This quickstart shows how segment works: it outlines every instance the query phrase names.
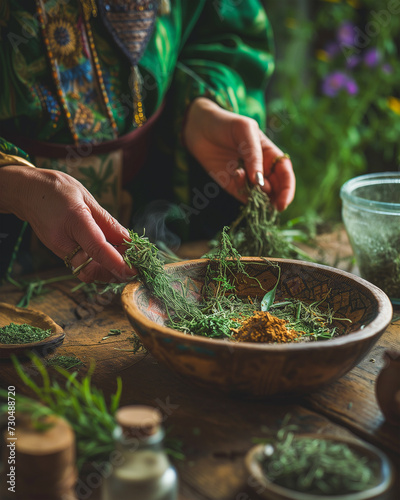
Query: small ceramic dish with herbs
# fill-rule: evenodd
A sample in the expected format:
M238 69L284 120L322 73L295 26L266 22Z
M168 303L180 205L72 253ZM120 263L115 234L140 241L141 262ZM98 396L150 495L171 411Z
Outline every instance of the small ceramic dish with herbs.
M326 498L330 500L360 500L383 499L393 485L393 467L385 454L375 447L363 442L334 436L326 436L319 434L295 434L281 429L271 442L254 446L248 453L245 460L246 468L252 479L251 483L260 498L279 500L317 500Z
M57 324L47 315L41 312L32 309L16 307L10 304L0 302L0 358L10 357L13 354L21 354L34 348L38 349L55 347L63 341L65 334L62 328Z

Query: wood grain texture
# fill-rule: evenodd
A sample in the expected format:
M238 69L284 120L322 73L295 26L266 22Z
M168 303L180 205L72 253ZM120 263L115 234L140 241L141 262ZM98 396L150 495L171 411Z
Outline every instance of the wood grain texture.
M122 404L148 404L160 409L164 418L164 425L170 436L181 440L186 459L176 462L180 479L180 500L259 500L244 466L244 456L253 444L253 439L273 435L279 428L288 413L300 432L315 432L326 435L346 436L367 441L377 446L391 457L395 464L398 478L400 475L400 430L385 423L376 401L374 390L375 380L383 365L382 354L387 347L400 349L400 322L391 324L367 357L344 377L307 397L290 398L282 402L256 401L226 395L192 385L158 363L151 355L133 354L130 340L132 329L123 311L118 296L96 296L90 299L80 292L71 293L71 289L77 282L72 280L52 285L50 293L33 301L30 307L47 314L64 327L66 335L63 345L57 349L56 354L75 354L86 363L80 375L87 371L91 359L95 360L97 366L92 381L108 395L116 390L116 376L121 376L123 381ZM15 385L19 393L27 393L26 387L20 384L12 364L7 359L0 362L1 386ZM88 487L88 477L82 477L79 485L80 499L99 500L99 487ZM0 287L0 300L15 304L22 294L12 286ZM121 335L102 340L112 328L121 328ZM398 500L394 490L390 500Z

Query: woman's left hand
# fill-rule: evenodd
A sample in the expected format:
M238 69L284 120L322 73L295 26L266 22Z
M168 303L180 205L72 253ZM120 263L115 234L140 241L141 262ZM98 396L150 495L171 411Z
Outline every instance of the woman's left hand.
M263 134L255 120L225 110L209 99L201 97L196 99L190 106L183 134L184 141L189 151L200 163L214 180L229 193L242 202L247 203L247 195L245 187L247 178L251 184L258 184L269 196L273 205L280 211L284 210L293 200L295 191L295 177L290 159L271 141ZM244 163L244 170L240 165L239 159Z

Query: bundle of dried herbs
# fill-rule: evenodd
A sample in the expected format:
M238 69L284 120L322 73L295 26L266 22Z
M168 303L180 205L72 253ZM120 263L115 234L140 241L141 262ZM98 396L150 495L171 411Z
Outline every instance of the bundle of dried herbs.
M162 301L166 308L169 319L169 326L185 332L218 338L231 337L230 325L237 326L237 322L231 321L231 317L237 314L237 307L245 308L234 292L235 287L230 279L240 273L246 274L238 253L233 247L227 234L227 228L224 228L217 251L210 258L206 276L206 282L203 288L203 300L199 302L190 297L182 282L166 272L162 262L158 257L158 249L146 237L140 237L132 231L130 233L131 241L125 243L129 247L123 256L128 265L137 269L140 280L151 292L156 297ZM229 290L233 291L230 295Z
M377 461L363 455L346 443L319 437L296 436L293 432L282 429L278 432L277 438L265 446L264 452L259 459L263 472L268 479L274 483L289 489L309 494L325 496L342 495L366 490L376 485L379 478L379 465Z
M238 277L242 275L249 279L252 279L261 287L257 279L250 276L246 271L240 255L234 247L228 234L228 228L224 227L219 243L215 251L206 256L209 260L207 267L204 285L202 289L202 300L196 305L201 315L170 319L169 326L187 333L215 338L233 338L233 329L240 327L239 318L247 317L253 314L254 306L251 302L242 301L236 294L236 288Z
M252 187L248 187L248 203L242 207L239 215L236 220L232 222L230 226L229 235L234 246L241 255L246 256L259 256L302 259L310 260L310 257L290 242L279 227L278 222L278 212L272 205L268 196L258 185Z
M133 231L129 231L130 235L130 241L126 241L127 249L124 254L124 260L131 268L134 267L138 272L139 278L154 295L164 303L171 321L172 317L183 319L197 317L201 316L198 306L187 296L181 282L175 279L165 271L163 263L158 257L158 248L145 237L141 237Z
M21 324L11 323L8 325L6 325L0 328L0 343L5 344L24 344L28 343L37 342L43 340L51 335L51 330L47 329L45 330L25 323Z
M165 304L169 318L167 325L184 333L218 339L228 339L236 341L265 342L296 342L310 340L321 340L331 338L338 333L332 325L333 316L330 310L322 311L319 307L321 302L308 305L299 300L287 300L282 303L274 304L276 290L280 275L280 269L278 265L265 259L268 264L278 268L278 277L274 288L266 293L261 300L251 299L243 300L238 297L236 292L238 281L242 277L253 279L260 292L265 292L256 278L249 276L242 261L241 256L233 244L229 235L229 227L224 227L218 245L211 253L205 256L209 261L207 267L201 300L197 302L190 298L183 284L165 271L163 264L158 258L157 248L145 238L131 232L131 242L127 242L128 249L124 257L127 263L138 270L139 278L148 289Z

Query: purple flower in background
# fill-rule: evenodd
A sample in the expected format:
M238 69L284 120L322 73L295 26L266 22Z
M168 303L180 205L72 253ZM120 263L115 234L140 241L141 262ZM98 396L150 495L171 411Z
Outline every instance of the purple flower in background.
M351 78L349 76L345 86L345 88L346 90L349 95L356 95L358 92L358 87L357 83Z
M367 50L364 55L364 62L366 66L371 67L375 67L380 63L381 59L381 55L380 51L376 48L372 48L368 50Z
M348 57L346 61L346 67L350 69L352 69L356 67L359 63L360 61L360 57L356 55L353 54Z
M338 71L330 74L325 77L322 87L322 91L326 96L330 97L334 97L338 94L340 90L344 88L347 82L348 77L345 73Z
M336 97L341 90L345 90L349 95L355 95L358 91L358 87L355 81L351 78L345 73L340 71L337 71L326 76L323 82L322 86L322 90L323 94L329 97Z
M355 26L349 21L345 21L345 22L341 24L339 28L338 27L337 38L338 40L341 45L350 46L354 46L354 42L355 32L354 30Z

